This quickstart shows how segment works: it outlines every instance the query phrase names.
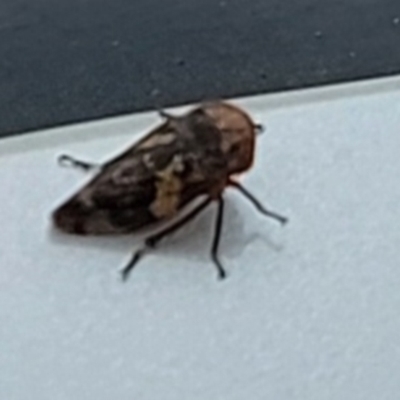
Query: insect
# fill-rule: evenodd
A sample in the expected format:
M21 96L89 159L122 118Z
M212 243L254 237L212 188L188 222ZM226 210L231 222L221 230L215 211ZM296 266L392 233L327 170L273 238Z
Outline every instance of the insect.
M58 159L61 163L87 170L98 170L97 174L79 191L54 211L52 217L55 226L64 232L82 235L121 234L131 233L154 223L173 221L173 223L145 239L143 246L136 251L122 271L122 278L126 280L131 271L144 254L155 247L165 237L176 231L196 216L213 202L217 202L217 210L214 235L211 248L211 257L217 269L219 278L224 278L226 274L218 255L218 251L223 221L224 205L223 192L228 187L233 187L243 194L261 213L278 221L284 225L288 219L267 209L246 189L234 177L249 169L253 164L256 135L263 127L254 123L245 111L231 104L224 102L211 102L203 104L180 116L172 115L159 111L163 120L161 124L117 157L100 166L76 159L68 155L63 155ZM182 217L174 220L180 211L202 195L204 199Z

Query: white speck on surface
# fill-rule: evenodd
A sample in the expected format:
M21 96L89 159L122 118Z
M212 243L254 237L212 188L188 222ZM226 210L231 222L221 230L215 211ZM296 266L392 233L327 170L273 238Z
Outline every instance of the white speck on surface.
M161 91L159 89L155 88L154 87L151 91L150 95L153 97L156 97L160 95L161 93Z
M351 58L355 58L356 56L356 52L352 51L350 53L349 51L349 55Z
M363 399L398 399L400 360L400 251L399 208L400 79L389 84L353 84L343 91L333 88L243 99L236 101L269 129L259 137L255 165L242 182L263 202L291 220L284 228L258 214L240 194L231 189L226 194L226 215L219 253L229 276L220 282L208 255L215 212L213 207L141 260L126 283L122 285L118 272L141 242L138 237L92 238L57 234L49 229L49 214L56 206L90 178L79 171L56 167L56 156L64 152L96 163L118 153L158 120L155 112L70 126L0 141L0 201L2 205L0 275L0 398L10 400L32 399L49 400L98 400L253 399Z
M400 18L398 17L397 17L392 20L392 21L394 25L398 25L400 22Z
M114 47L118 47L120 44L119 40L115 40L111 42L112 46Z
M318 30L319 31L316 31L314 32L314 36L317 38L321 38L322 36L322 32Z

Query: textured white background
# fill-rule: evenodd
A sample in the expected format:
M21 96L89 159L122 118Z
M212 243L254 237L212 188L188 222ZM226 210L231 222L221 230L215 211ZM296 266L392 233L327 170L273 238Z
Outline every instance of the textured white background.
M273 209L291 218L285 229L258 214L239 193L227 192L227 210L220 253L229 275L224 282L216 280L216 272L208 257L215 208L211 209L140 262L125 285L120 282L118 271L141 241L136 237L112 238L77 238L54 233L48 225L49 211L87 179L81 172L56 167L55 157L65 151L87 159L104 160L125 147L158 121L153 113L68 127L0 142L1 251L0 256L0 398L10 400L33 399L47 400L216 399L361 399L398 399L400 388L400 184L400 81L390 80L237 101L268 127L266 133L260 137L255 167L244 179L244 184Z

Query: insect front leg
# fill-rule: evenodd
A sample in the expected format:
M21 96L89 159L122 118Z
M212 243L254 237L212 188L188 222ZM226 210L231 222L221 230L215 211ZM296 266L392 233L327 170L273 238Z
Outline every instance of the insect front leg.
M221 234L223 222L224 205L224 201L222 197L219 197L218 202L217 216L216 218L214 236L211 252L211 256L214 263L217 268L219 276L222 279L226 277L225 271L218 257L218 251Z
M58 164L64 167L71 167L80 169L86 171L88 171L101 168L101 164L90 163L85 161L79 160L71 156L64 154L63 154L58 157Z
M207 198L184 217L176 222L170 226L151 236L145 239L144 246L134 253L131 259L121 272L123 281L126 281L131 271L137 263L144 255L148 250L155 248L158 243L165 237L171 234L179 229L200 213L203 210L212 202L212 198Z
M233 181L228 182L240 191L258 210L259 212L278 221L283 225L287 223L288 222L288 218L271 211L265 208L259 200L246 189L241 185L237 182Z

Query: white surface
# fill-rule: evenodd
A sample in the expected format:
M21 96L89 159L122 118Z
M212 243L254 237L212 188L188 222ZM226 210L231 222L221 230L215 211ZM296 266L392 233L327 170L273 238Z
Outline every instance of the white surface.
M58 168L54 158L63 151L87 159L102 160L120 151L158 120L153 113L57 129L0 142L1 263L0 278L0 399L80 400L183 399L352 399L398 399L400 388L400 180L400 80L394 79L274 96L265 96L237 101L267 126L267 132L260 138L255 168L245 177L244 184L273 209L291 217L285 229L258 214L239 193L228 191L225 224L220 253L229 277L221 283L208 256L214 213L211 209L181 232L162 244L158 250L141 261L126 284L120 283L118 271L141 241L134 237L107 239L78 238L56 234L49 229L48 216L53 207L88 179L78 171Z

